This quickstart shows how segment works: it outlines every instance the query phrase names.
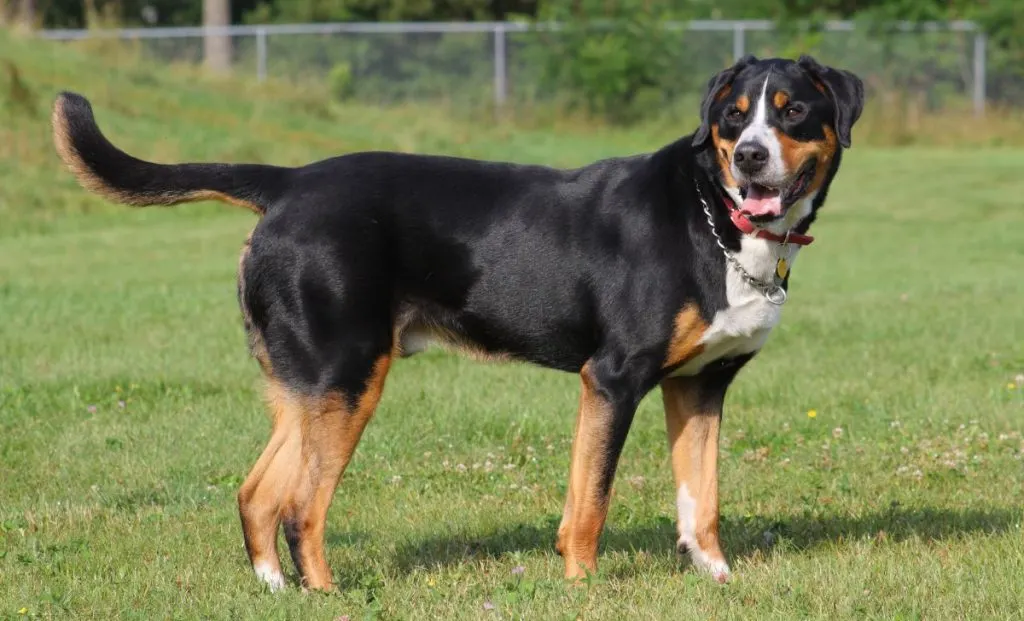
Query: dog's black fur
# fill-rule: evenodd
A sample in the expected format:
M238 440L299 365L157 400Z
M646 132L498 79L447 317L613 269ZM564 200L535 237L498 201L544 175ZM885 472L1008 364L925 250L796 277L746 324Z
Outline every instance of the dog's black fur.
M608 407L609 416L603 422L598 493L606 497L637 404L648 391L687 361L670 359L681 309L695 309L704 328L726 307L726 264L702 208L700 195L710 202L716 228L727 248L738 252L742 235L730 222L725 191L731 178L720 157L745 126L734 110L739 95L755 96L767 73L803 108L798 123L778 110L771 126L798 142L824 141L831 130L844 148L864 100L859 80L803 57L799 62L746 58L711 80L701 110L700 129L653 153L605 160L572 170L432 156L377 152L344 155L297 168L217 164L158 165L138 160L118 150L101 135L86 99L68 92L60 95L54 116L59 151L87 187L122 202L139 205L217 198L248 206L261 215L241 266L239 296L254 349L269 375L297 396L341 395L351 409L367 391L376 361L400 351L409 334L426 334L471 351L583 374L587 389ZM702 402L718 410L729 381L753 353L710 362L693 378ZM794 228L806 232L840 164L841 148L835 147L814 201L814 212Z

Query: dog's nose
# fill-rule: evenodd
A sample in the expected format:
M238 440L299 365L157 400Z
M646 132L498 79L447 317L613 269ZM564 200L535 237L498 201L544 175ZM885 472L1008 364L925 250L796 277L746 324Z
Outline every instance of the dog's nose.
M756 142L749 141L739 145L735 150L734 156L734 160L739 170L744 173L749 174L757 173L765 167L769 155L766 147Z

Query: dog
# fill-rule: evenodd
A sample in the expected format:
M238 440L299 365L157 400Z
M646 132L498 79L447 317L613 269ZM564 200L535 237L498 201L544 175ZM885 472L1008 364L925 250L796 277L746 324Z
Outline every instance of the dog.
M238 501L246 548L255 573L275 591L286 585L275 543L282 527L303 587L326 590L334 585L324 551L325 522L332 495L381 396L390 365L434 342L483 357L524 361L580 375L581 389L565 506L555 542L570 580L594 571L618 459L641 397L660 384L677 493L679 550L720 583L730 571L720 545L717 464L719 430L726 390L738 372L764 345L782 310L792 265L823 202L865 103L862 81L851 73L822 65L807 55L795 60L746 58L711 78L701 104L699 129L653 153L605 160L574 170L390 152L353 153L296 168L227 164L156 164L134 158L112 145L99 130L87 99L65 91L56 98L52 119L57 152L84 187L115 202L138 206L217 200L249 208L261 217L241 251L237 291L251 351L265 374L273 427L269 442L239 490Z

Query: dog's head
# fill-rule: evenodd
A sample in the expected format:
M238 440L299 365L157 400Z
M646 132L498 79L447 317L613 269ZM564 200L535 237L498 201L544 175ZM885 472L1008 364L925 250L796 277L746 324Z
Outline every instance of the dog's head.
M711 79L701 107L701 125L693 138L693 146L713 148L722 183L732 193L742 197L741 209L755 222L768 223L785 217L790 207L816 194L828 181L840 148L851 146L851 129L863 109L864 96L862 81L851 73L821 65L808 55L796 61L777 59L759 60L749 55Z

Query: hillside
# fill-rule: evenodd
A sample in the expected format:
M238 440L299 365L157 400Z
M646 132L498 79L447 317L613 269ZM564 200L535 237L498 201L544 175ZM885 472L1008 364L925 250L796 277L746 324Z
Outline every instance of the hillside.
M50 142L49 111L53 96L60 90L77 90L92 100L101 126L115 144L136 155L158 161L193 160L247 161L294 165L346 152L377 149L438 153L573 167L602 157L652 150L695 128L697 111L666 110L664 115L631 127L612 127L571 113L541 110L521 111L517 118L496 120L488 109L473 115L425 104L386 108L365 105L332 103L321 86L277 83L257 84L247 79L214 79L191 66L164 66L145 60L131 44L100 41L63 44L30 39L0 30L0 175L9 181L0 185L0 215L6 232L53 225L61 215L111 210L105 203L80 191L62 170ZM1024 144L1024 126L1018 114L993 109L984 122L958 116L914 117L911 124L897 102L883 96L872 99L857 129L857 146L906 144L952 146Z
M62 214L109 209L100 201L78 190L70 176L63 173L50 142L49 111L53 97L60 89L78 91L92 100L100 125L115 144L140 157L163 161L184 159L263 162L292 165L347 152L377 149L426 152L575 166L599 157L651 149L672 137L658 130L595 130L581 123L546 123L543 128L517 127L488 118L464 119L426 108L407 107L383 110L365 106L331 104L321 90L282 84L257 85L246 80L210 79L191 67L159 67L141 60L130 46L91 42L75 45L28 40L0 30L0 175L14 181L0 184L0 217L8 226L38 226Z

